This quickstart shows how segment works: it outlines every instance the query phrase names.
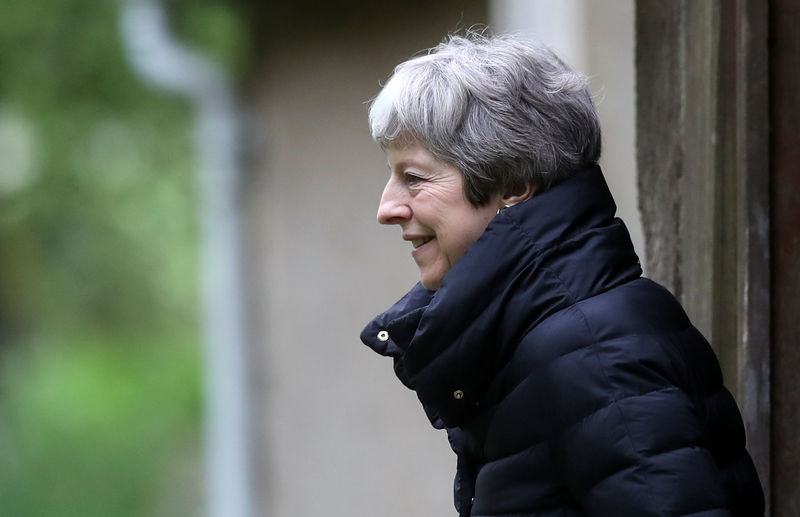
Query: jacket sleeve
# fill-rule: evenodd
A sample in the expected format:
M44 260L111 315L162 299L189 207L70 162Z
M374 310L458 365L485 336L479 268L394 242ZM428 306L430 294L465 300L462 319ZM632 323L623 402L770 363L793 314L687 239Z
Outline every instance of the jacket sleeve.
M709 348L712 364L687 365L687 360L708 361L708 358L688 358L680 343L688 341L687 347L708 346L693 328L673 333L629 334L596 327L581 313L582 337L567 352L552 360L541 378L552 418L550 424L554 458L564 483L585 513L596 517L658 516L731 517L723 469L719 465L709 441L711 421L732 421L734 426L726 431L740 437L742 442L727 449L740 451L724 461L750 460L744 449L744 432L740 416L731 396L722 386L717 362Z

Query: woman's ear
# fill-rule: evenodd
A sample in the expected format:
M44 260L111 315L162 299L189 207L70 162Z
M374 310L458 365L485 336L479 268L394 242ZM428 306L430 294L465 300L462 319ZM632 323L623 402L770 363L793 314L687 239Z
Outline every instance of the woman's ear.
M525 201L530 198L536 193L536 186L525 184L527 185L521 185L507 191L500 200L503 205L508 206L512 206L521 202Z

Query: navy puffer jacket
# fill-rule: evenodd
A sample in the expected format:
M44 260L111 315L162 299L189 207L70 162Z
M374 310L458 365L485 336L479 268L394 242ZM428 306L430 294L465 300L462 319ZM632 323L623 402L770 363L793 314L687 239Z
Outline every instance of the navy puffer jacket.
M764 516L764 499L754 466L745 448L744 426L734 400L722 383L721 371L712 349L668 291L643 277L625 225L614 217L615 206L599 168L590 167L527 201L503 211L445 277L439 290L432 293L418 284L393 307L373 320L362 333L362 340L380 354L394 357L395 372L403 383L416 392L434 427L445 428L457 457L456 506L461 516L485 517L562 516L634 517L651 516Z

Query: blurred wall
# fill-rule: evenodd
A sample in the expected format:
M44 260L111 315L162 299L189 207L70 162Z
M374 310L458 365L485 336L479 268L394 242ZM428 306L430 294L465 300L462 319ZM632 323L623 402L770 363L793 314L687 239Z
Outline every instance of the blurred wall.
M488 20L488 5L480 0L441 2L439 9L400 9L390 15L364 19L332 32L317 31L270 49L256 78L255 94L248 100L253 136L245 196L246 237L254 408L257 413L255 437L260 516L382 516L455 515L451 494L456 461L444 433L431 428L414 394L401 385L394 375L391 362L363 346L357 337L364 324L399 298L414 284L419 276L398 228L377 225L375 218L379 197L388 174L384 155L369 138L366 116L368 102L397 63L436 43L449 31ZM570 30L592 67L583 72L599 71L591 86L607 99L623 99L599 101L606 128L604 161L608 172L625 172L610 181L629 226L636 229L637 219L632 142L632 16L627 2L602 13L598 39L592 41L583 24ZM508 20L541 28L548 18L514 15L507 3L495 2L492 14L499 28L510 28ZM589 19L588 3L580 5L582 20Z
M257 492L263 494L258 515L303 517L330 516L348 517L454 515L452 489L456 461L444 432L433 430L415 396L394 376L391 360L378 356L358 340L362 326L401 297L419 278L407 243L403 242L398 228L381 226L375 221L378 201L388 175L385 156L371 140L367 125L367 106L395 65L419 50L436 44L446 32L469 23L486 21L482 2L472 1L436 12L431 9L400 12L389 18L358 20L360 29L343 28L335 34L318 33L273 50L265 61L250 110L257 140L253 142L252 173L245 192L252 342L255 348L253 407L258 411L257 461L260 467Z

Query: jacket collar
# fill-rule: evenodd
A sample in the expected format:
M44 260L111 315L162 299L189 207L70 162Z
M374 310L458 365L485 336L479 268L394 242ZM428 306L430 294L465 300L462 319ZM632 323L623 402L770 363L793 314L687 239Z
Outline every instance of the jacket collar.
M592 166L575 172L570 178L524 202L504 210L492 220L483 234L445 276L438 291L432 292L418 284L393 306L370 322L362 332L361 340L379 353L394 358L395 373L405 385L416 391L435 427L459 425L472 414L492 379L513 353L518 342L527 331L549 315L581 300L639 276L641 271L627 231L620 220L614 218L616 207L598 166Z

